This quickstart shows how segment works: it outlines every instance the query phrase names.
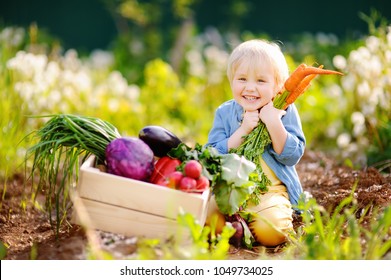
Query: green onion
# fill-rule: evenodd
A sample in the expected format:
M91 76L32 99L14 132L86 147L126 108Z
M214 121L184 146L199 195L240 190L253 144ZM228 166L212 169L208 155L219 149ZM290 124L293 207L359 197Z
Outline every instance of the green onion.
M104 163L106 146L113 140L122 136L112 124L97 118L65 114L53 114L55 115L37 116L32 116L35 118L42 118L51 117L42 127L26 136L37 140L36 144L27 150L25 161L26 166L29 159L33 158L31 171L27 181L31 180L33 184L33 199L35 200L40 192L45 194L45 207L48 211L50 215L50 221L53 225L53 219L51 214L55 209L56 219L57 233L62 222L66 217L67 211L70 206L69 192L71 187L78 180L79 160L82 155L82 162L90 155L95 155L98 162ZM36 184L34 184L36 178L35 174L39 174L38 179Z

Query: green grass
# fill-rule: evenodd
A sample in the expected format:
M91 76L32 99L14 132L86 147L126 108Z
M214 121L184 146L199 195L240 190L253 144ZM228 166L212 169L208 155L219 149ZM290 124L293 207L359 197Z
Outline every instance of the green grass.
M378 260L384 258L391 248L391 206L373 211L370 225L363 226L363 222L366 217L370 205L365 209L359 209L355 200L352 194L341 202L331 214L320 206L312 199L305 204L301 205L303 212L302 216L304 223L297 231L296 235L290 237L292 244L286 249L286 258L313 260Z

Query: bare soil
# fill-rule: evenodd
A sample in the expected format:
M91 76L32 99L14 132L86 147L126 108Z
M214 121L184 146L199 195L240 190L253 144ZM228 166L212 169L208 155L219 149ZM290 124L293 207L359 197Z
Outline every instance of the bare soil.
M21 203L24 193L24 179L22 175L16 174L8 181L4 190L5 183L0 182L0 191L3 195L0 206L0 240L7 248L7 254L4 259L17 259L66 260L88 259L87 243L87 235L81 227L67 223L63 225L57 238L55 232L49 222L47 214L29 204L23 209ZM327 156L323 153L307 151L299 164L297 168L304 190L317 200L318 204L331 212L342 200L351 194L353 186L357 183L354 193L359 208L371 207L364 222L369 223L373 218L371 209L382 208L391 205L391 175L387 173L381 173L373 167L357 170L338 164L336 160ZM106 232L93 231L100 248L110 253L115 259L122 259L134 257L137 252L136 237L128 237ZM228 259L255 259L259 257L257 250L236 249L232 246ZM300 217L295 217L294 221L296 226L300 224ZM280 248L267 248L272 252Z

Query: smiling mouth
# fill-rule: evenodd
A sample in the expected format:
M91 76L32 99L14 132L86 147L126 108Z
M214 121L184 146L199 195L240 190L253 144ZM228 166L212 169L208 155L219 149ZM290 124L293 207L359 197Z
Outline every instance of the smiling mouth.
M243 98L249 101L254 101L259 99L259 97L251 96L243 96Z

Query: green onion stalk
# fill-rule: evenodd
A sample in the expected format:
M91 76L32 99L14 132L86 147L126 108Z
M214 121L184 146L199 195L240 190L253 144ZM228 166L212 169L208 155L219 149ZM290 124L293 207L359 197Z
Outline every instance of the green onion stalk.
M60 226L67 216L67 211L70 206L70 190L78 180L80 163L84 161L89 155L96 155L97 162L104 163L106 146L113 140L122 136L112 124L97 118L80 116L68 114L53 114L55 115L37 116L32 117L39 118L50 117L43 127L33 132L26 136L37 140L36 144L27 150L25 159L26 173L28 160L33 157L31 172L27 177L27 181L31 180L33 188L32 198L35 201L39 193L44 193L45 197L45 207L49 214L51 224L56 224L56 231L59 232ZM54 222L52 214L55 209L56 217ZM40 175L36 179L36 174Z

